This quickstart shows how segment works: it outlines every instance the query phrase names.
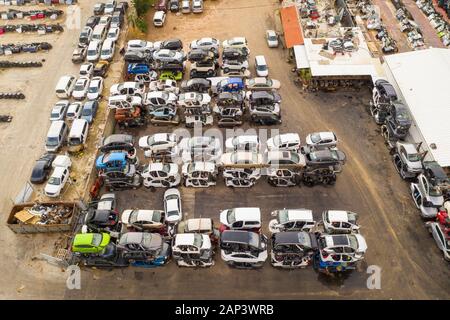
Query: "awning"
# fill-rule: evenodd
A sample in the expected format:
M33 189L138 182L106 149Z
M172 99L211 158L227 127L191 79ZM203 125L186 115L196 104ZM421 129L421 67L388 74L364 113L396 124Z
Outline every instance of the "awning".
M304 45L296 45L292 48L294 48L294 52L296 63L296 68L299 69L310 68L310 64L307 56L306 49Z
M291 48L296 45L303 45L304 43L303 32L299 20L297 11L296 6L288 6L290 7L281 8L281 19L283 27L285 42L287 48Z

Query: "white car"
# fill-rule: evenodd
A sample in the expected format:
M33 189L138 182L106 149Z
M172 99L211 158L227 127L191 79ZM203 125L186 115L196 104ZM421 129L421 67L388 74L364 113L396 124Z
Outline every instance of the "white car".
M45 195L49 197L56 197L60 196L61 192L63 189L69 178L69 173L70 175L69 169L72 163L69 157L64 155L59 155L53 160L52 166L54 169L44 189Z
M171 92L159 91L153 91L155 92L150 92L146 94L144 101L144 104L148 106L155 107L164 106L173 107L176 105L177 99L177 95Z
M93 63L87 62L89 63L84 63L80 66L80 70L79 73L80 77L86 77L91 78L92 74L93 76L94 67Z
M267 143L267 150L270 151L280 150L291 151L298 151L300 148L300 136L296 133L288 133L284 134L280 134L273 137L267 140L266 145Z
M200 160L205 161L214 161L220 159L222 152L222 144L220 139L216 137L212 136L196 136L198 137L183 138L180 142L177 147L177 154L179 154L184 162L188 162Z
M327 210L322 213L322 218L324 226L325 232L330 233L357 233L359 230L359 225L357 224L358 214L349 211L337 210Z
M189 267L208 267L214 265L214 252L212 246L210 237L206 234L192 233L181 233L175 235L172 247L172 256L177 263L178 266Z
M316 222L313 216L312 210L308 209L284 209L280 210L276 210L271 212L272 216L277 217L269 222L269 231L272 233L296 231L304 231L309 232L316 226Z
M145 84L138 82L130 81L126 81L128 82L119 83L115 84L110 87L110 96L122 95L126 95L130 96L133 95L137 95L142 97L144 94L145 88Z
M227 209L220 212L220 222L226 229L237 230L246 230L257 229L261 228L261 213L260 208L254 207L242 207L238 208Z
M228 60L224 60L222 66L221 64L221 68L225 74L227 74L231 72L240 72L244 73L248 68L249 66L248 61Z
M108 210L115 211L116 209L116 197L114 193L107 193L102 195L97 203L97 210Z
M267 30L266 33L266 40L269 48L275 48L279 46L278 35L274 30Z
M123 211L121 218L121 221L124 226L129 227L142 231L146 230L151 231L156 231L160 229L164 228L164 211L160 210L154 210L132 209L128 209Z
M69 121L72 121L76 119L80 118L82 109L82 105L83 106L81 102L74 102L69 105L66 115L66 119Z
M82 100L86 97L90 81L89 78L85 77L80 77L76 82L72 93L72 97L77 100Z
M367 244L364 237L359 234L352 234L344 235L346 234L331 235L323 234L318 238L320 259L325 262L331 262L336 263L341 262L350 263L359 261L363 259L366 251L367 251Z
M126 51L132 51L149 52L153 51L153 43L148 41L140 40L137 39L133 40L129 40L127 46Z
M178 186L181 180L181 176L178 170L178 165L173 163L159 163L150 163L143 171L141 175L143 178L143 185L148 188L153 187L162 187L169 188Z
M307 146L312 147L316 149L325 148L336 147L338 140L336 136L333 132L317 132L309 134L308 134L305 140L307 145Z
M261 165L263 162L263 156L256 152L244 151L235 151L233 152L225 153L221 156L221 160L220 161L224 166L231 165L236 165L242 164L249 165Z
M188 92L186 93L181 93L177 102L178 106L183 107L201 107L205 108L209 106L211 101L211 99L210 95L205 93Z
M110 39L106 39L103 43L100 55L100 59L102 60L111 61L113 58L115 50L115 43L114 41Z
M112 19L110 15L105 15L101 16L97 25L101 26L105 26L105 28L109 28L110 22L111 24L111 19Z
M120 28L116 27L111 27L108 31L107 35L107 39L109 39L115 42L119 39L120 32Z
M88 100L95 100L102 96L101 95L103 90L103 83L104 81L102 77L93 77L89 84L87 96Z
M175 224L181 221L183 217L182 212L181 197L180 193L177 189L173 188L167 190L164 194L164 208L166 220L169 224Z
M250 51L248 47L248 43L246 38L244 37L233 37L233 38L223 41L222 45L224 49L225 48L230 48L228 47L237 48L247 48L249 54L250 52Z
M255 135L239 135L241 136L237 136L229 138L225 141L225 145L227 152L236 151L238 150L243 151L253 151L258 152L260 148L260 146L259 137Z
M61 100L57 102L53 107L50 114L50 121L53 121L64 120L64 119L66 115L69 104L69 101L67 100Z
M206 37L197 40L193 40L190 45L190 49L199 49L208 50L213 51L211 50L218 51L219 49L220 43L217 39L213 38Z
M101 48L101 42L100 42L96 40L91 40L93 41L90 41L87 51L87 58L86 58L88 62L94 62L98 60L100 56Z
M250 267L255 268L262 267L268 256L267 247L267 238L262 234L254 232L239 230L226 230L221 234L220 241L221 257L229 266L244 267L246 268Z
M280 81L274 79L270 79L265 77L258 77L246 80L245 84L247 90L254 91L262 90L267 91L274 89L280 89L281 85Z
M167 79L165 80L155 80L150 82L149 85L149 91L164 91L171 92L175 94L178 94L180 89L177 86L177 84L175 80Z
M162 133L156 133L158 134L144 136L139 139L139 146L141 149L148 150L155 152L169 149L174 148L177 144L178 140L176 134Z
M166 17L166 13L163 11L156 11L153 17L153 23L155 27L162 27L164 24Z
M180 63L184 61L186 57L184 53L183 52L166 49L162 49L155 51L153 54L153 58L157 63L162 62L171 62Z
M113 1L108 2L105 4L104 13L105 14L110 14L112 15L115 9L116 5L116 1L115 0Z

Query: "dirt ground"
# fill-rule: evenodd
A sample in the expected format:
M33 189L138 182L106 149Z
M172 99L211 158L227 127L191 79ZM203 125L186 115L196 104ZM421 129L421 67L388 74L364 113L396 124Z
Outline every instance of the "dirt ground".
M0 261L0 268L5 276L0 281L0 297L10 298L119 299L236 299L244 298L263 299L304 299L321 298L346 299L449 299L450 295L448 290L450 270L425 228L408 194L408 186L398 177L376 126L366 110L369 97L369 91L307 94L302 93L292 80L291 67L282 49L269 49L265 43L264 30L274 27L274 13L278 6L278 0L249 0L245 2L234 0L207 0L205 12L200 15L175 15L170 13L163 28L149 28L148 39L153 41L179 37L186 45L194 39L210 36L223 40L235 36L247 36L252 54L263 54L268 62L271 77L281 81L282 111L283 124L278 127L281 132L299 132L303 140L310 131L333 130L340 139L340 147L347 155L348 160L334 187L313 187L273 188L262 179L251 189L231 189L224 186L222 181L215 187L204 189L181 188L183 207L186 218L199 217L213 217L217 224L219 211L230 207L257 206L262 210L265 229L270 219L270 212L275 209L304 207L312 209L317 219L323 209L346 209L359 213L362 230L369 247L364 264L346 279L332 279L320 276L312 269L285 271L272 268L269 262L259 271L229 269L220 259L220 254L216 254L216 265L208 269L180 269L173 262L162 268L149 269L131 268L110 271L83 270L80 290L65 290L65 275L59 269L40 263L29 264L30 254L48 236L16 236L3 225L0 231L0 241L5 258ZM17 168L29 168L41 149L35 151L31 160L27 149L45 136L47 113L41 119L45 128L37 128L20 150L27 151L27 157L11 158L10 153L1 155L2 171L0 175L1 190L9 190L2 200L2 204L20 189L21 184L8 187L10 181L26 180L29 173L26 169L17 176ZM163 190L152 191L142 188L135 191L118 192L120 209L135 208L158 209L163 207ZM381 290L367 290L366 285L366 269L370 264L382 267ZM170 128L149 126L145 129L127 131L140 136L157 132L170 131ZM16 144L24 141L13 136L23 128L10 132ZM33 106L49 111L53 97L44 106ZM65 55L68 60L73 46L68 45ZM52 91L58 76L48 86Z
M0 297L7 298L36 298L40 296L51 298L62 298L64 286L58 285L62 289L59 293L52 286L54 280L64 281L62 271L31 259L42 252L52 254L55 241L64 239L64 235L15 235L6 225L7 215L15 198L29 178L34 161L43 153L46 133L50 125L49 117L51 108L58 99L53 91L60 76L67 74L78 75L80 65L71 63L72 52L77 46L80 30L75 24L73 29L65 28L64 33L40 35L36 33L25 34L11 33L0 35L1 44L12 43L49 42L54 47L47 52L14 54L6 57L2 55L1 60L22 61L43 61L43 67L37 68L0 70L0 91L21 91L26 95L26 100L0 100L0 114L9 114L14 117L12 123L0 123L0 146L5 152L0 153L0 217L2 222L0 226L0 249L3 255L0 264L0 269L3 275L0 281ZM99 142L101 130L105 123L106 106L103 102L90 129L87 148L84 152L73 157L72 183L66 187L63 196L65 200L79 199L86 187L86 181L94 160L93 155ZM117 52L106 81L104 94L108 94L109 86L119 80L123 62ZM88 0L79 5L81 26L92 13L93 5L98 1ZM49 200L42 193L44 185L36 186L32 199ZM55 6L66 13L55 22L65 24L68 6ZM21 10L30 10L47 6L35 6L7 7ZM25 19L8 21L7 23L28 23ZM53 23L53 20L46 19L35 23ZM42 293L48 288L46 295ZM125 37L121 37L122 43Z

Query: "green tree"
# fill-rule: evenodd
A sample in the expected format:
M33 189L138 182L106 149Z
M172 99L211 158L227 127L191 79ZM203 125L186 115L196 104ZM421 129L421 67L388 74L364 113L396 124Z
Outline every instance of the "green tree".
M150 8L154 3L155 0L133 0L133 4L136 10L138 17L144 17Z

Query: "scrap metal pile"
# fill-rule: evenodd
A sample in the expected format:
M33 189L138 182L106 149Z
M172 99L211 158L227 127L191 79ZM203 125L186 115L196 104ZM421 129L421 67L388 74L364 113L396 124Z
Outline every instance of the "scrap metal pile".
M13 24L9 25L0 26L0 34L2 34L8 32L29 33L33 32L37 32L40 34L61 32L65 30L62 28L64 27L59 24L22 24L12 25Z
M57 224L68 224L70 218L72 217L73 209L67 206L61 205L52 205L36 204L31 207L26 207L22 210L16 213L15 216L21 223L28 224L46 225Z
M446 47L450 47L450 25L440 12L438 12L435 7L432 0L419 0L415 2L427 17L431 25L435 30L442 42ZM450 17L450 1L446 0L439 0L438 3L439 7L445 10L447 17Z
M10 9L6 11L0 11L0 15L1 19L6 20L18 19L29 18L32 20L38 19L42 19L47 18L56 19L62 15L63 15L64 11L62 10L49 9L39 10L22 11L13 9Z
M23 68L38 67L42 67L42 62L36 61L14 62L16 61L0 61L0 69L11 68Z
M387 81L379 78L374 85L370 110L375 122L381 126L381 132L390 151L395 168L403 179L409 182L411 195L414 202L419 211L422 218L427 220L426 225L444 254L445 259L450 260L450 226L448 216L450 209L450 180L444 170L437 162L424 160L427 152L422 150L422 145L406 141L412 123L412 119L407 108L399 98L393 86Z
M32 42L34 43L18 44L14 44L12 43L0 45L0 56L3 55L7 55L16 54L24 52L29 53L35 53L41 51L47 51L51 49L52 49L52 45L50 43L46 42Z
M361 18L364 20L367 20L367 30L374 30L377 32L376 37L381 43L382 47L382 51L385 53L394 53L398 52L398 48L395 40L390 36L386 26L382 23L381 18L375 7L370 0L360 0L357 4L358 8L362 14Z
M360 233L360 228L357 222L359 214L342 210L329 210L323 211L319 222L314 219L312 209L281 209L270 212L274 219L269 222L270 239L262 233L261 208L253 207L230 208L221 211L219 215L220 224L217 229L212 218L183 219L181 197L178 189L168 189L164 195L164 210L154 209L125 209L121 215L116 210L116 199L114 194L105 194L97 201L93 202L84 214L83 224L74 238L70 249L73 254L71 263L78 263L90 267L125 267L129 266L152 267L163 266L173 259L179 267L212 267L215 263L215 252L220 251L221 258L229 267L242 268L262 268L268 258L273 268L298 269L313 266L318 272L335 275L354 271L364 259L367 248L366 240Z

